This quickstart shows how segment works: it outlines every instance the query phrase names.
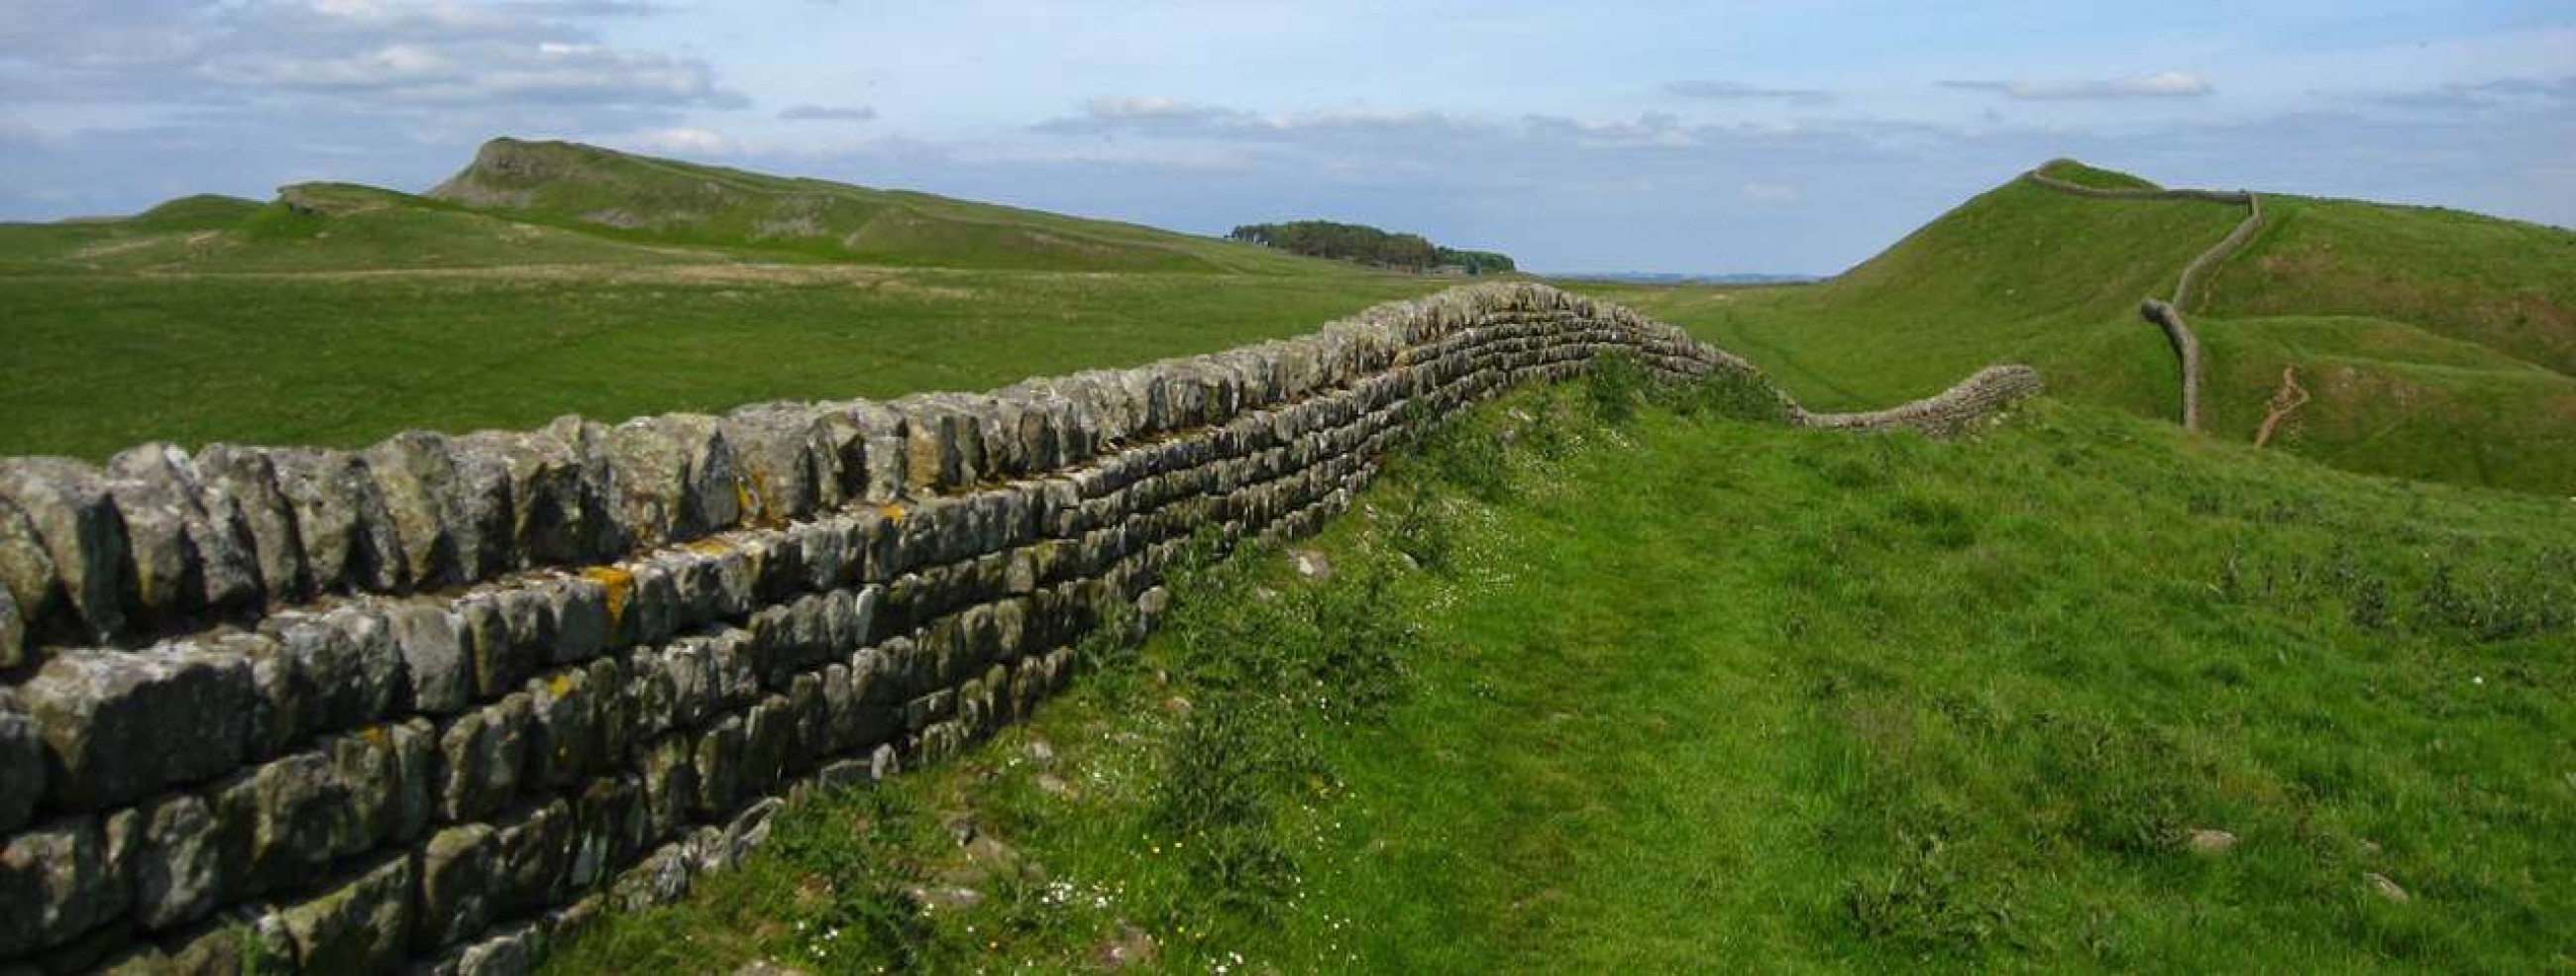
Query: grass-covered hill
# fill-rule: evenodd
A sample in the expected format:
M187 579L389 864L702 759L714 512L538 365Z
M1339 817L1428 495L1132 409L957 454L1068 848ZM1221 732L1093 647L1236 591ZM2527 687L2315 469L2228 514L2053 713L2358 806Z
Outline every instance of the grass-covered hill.
M531 427L568 412L606 420L678 410L719 411L763 400L893 396L924 389L983 389L1038 375L1134 363L1294 334L1379 301L1445 288L1442 279L1376 272L1222 240L930 196L722 170L565 144L496 141L434 196L328 182L288 187L269 203L214 196L185 197L130 218L0 226L0 454L101 456L142 441L363 444L403 428Z
M1314 545L1331 578L1307 579L1276 552L1183 577L1172 618L1141 652L1087 647L1089 673L1031 723L944 767L793 811L761 853L676 906L609 918L557 952L562 973L720 973L762 958L806 972L1666 973L1671 972L2536 972L2567 965L2576 899L2571 724L2576 722L2576 507L2561 499L2358 476L2088 404L2042 400L1973 439L1850 436L1650 408L1621 423L1599 383L1586 395L1531 390L1484 409L1402 461Z
M2210 352L2204 424L2216 436L2250 441L2291 365L2310 399L2285 422L2274 445L2355 470L2563 494L2576 492L2576 232L2443 210L2262 194L2265 221L2246 244L2216 264L2185 310ZM1816 404L1851 406L1925 394L1978 364L2006 357L2036 364L2063 397L2173 418L2180 393L2174 358L2159 332L2137 316L2140 298L2170 296L2182 269L2244 219L2245 207L2212 200L2087 198L2017 178L1964 204L1843 275L1813 286L1753 289L1595 288L1746 354ZM2042 170L2064 181L2107 189L2154 189L2150 181L2061 160Z
M578 227L627 239L777 251L874 264L1088 271L1308 272L1310 262L1249 246L1136 225L1073 217L904 191L883 190L632 155L575 143L503 139L487 142L471 165L430 192L430 197L538 223Z

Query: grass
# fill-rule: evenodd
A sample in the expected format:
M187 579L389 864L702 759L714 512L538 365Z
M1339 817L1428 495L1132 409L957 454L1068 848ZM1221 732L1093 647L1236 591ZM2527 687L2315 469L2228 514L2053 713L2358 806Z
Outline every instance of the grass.
M403 429L528 428L570 412L608 421L671 411L717 412L772 399L884 398L927 389L987 389L1030 376L1133 364L1295 334L1380 301L1435 291L1447 280L1380 273L1152 228L630 156L571 144L497 141L438 197L326 182L289 187L270 203L206 196L181 198L133 218L0 228L0 454L62 454L96 459L145 440L359 446Z
M1140 651L1088 650L1092 672L1026 725L948 766L794 810L775 845L677 905L609 918L558 952L555 972L699 972L762 957L818 972L1072 970L1149 950L1158 971L1689 971L1721 960L1773 970L1933 970L2528 971L2569 965L2576 817L2569 635L2576 626L2576 511L2565 501L2366 478L2200 439L2095 406L2042 400L1985 435L1958 443L1807 432L1648 405L1618 424L1589 397L1539 390L1486 409L1406 460L1317 542L1338 570L1329 582L1299 580L1275 553L1250 552L1182 586L1173 623ZM972 887L981 901L922 910L908 886ZM1385 648L1394 660L1334 672L1333 647ZM2231 851L2194 853L2193 831L2226 832ZM837 920L900 917L897 928Z
M2211 362L2206 425L2223 436L2249 439L2267 413L2266 403L2280 386L2284 366L2294 366L2310 401L2291 415L2274 442L2284 448L2351 470L2402 477L2534 488L2543 491L2576 490L2576 379L2507 356L2482 345L2442 337L2412 325L2374 318L2298 317L2196 320Z
M2403 321L2442 336L2475 343L2567 376L2576 376L2576 231L2437 208L2391 206L2357 201L2265 195L2266 225L2239 255L2222 264L2197 302L2200 311L2225 318L2300 315L2368 316Z
M2248 245L2220 264L2190 311L2211 356L2204 408L2213 434L2250 441L2286 362L2347 379L2301 412L2301 430L2281 447L2354 470L2563 495L2576 491L2576 458L2563 448L2576 434L2568 383L2576 374L2576 232L2450 211L2265 194L2266 222ZM1969 202L1838 278L1811 286L1745 288L1576 285L1666 319L1750 358L1817 409L1857 409L1925 395L1986 363L2009 360L2036 365L2059 395L2148 417L2175 418L2179 396L2172 351L2135 310L2141 297L2169 295L2180 269L2243 218L2240 207L2201 200L2090 200L2016 180ZM2142 179L2059 159L2042 168L2060 179L2107 188L2154 186Z
M2006 359L2034 364L2062 394L2151 416L2168 416L2179 393L2162 335L2136 318L2139 298L2169 292L2183 265L2241 220L2241 209L2206 201L2109 201L2081 198L2018 180L1982 195L1843 275L1818 285L1726 289L1584 285L1580 289L1629 304L1756 361L1813 409L1865 409L1929 395L1986 364Z
M1445 283L1426 278L1362 275L1081 274L731 264L609 267L563 266L378 275L0 276L0 342L13 352L0 376L0 454L60 454L96 458L147 439L359 446L402 429L530 428L567 412L609 421L668 411L720 412L763 400L888 397L924 389L987 389L1032 376L1135 363L1312 331L1317 324L1387 299L1434 291Z
M473 164L431 195L520 219L620 237L701 246L737 247L888 265L1119 272L1316 273L1319 262L1257 247L1123 223L1074 217L911 192L882 190L631 155L573 143L502 139L487 143Z
M2077 185L2101 189L2125 190L2129 189L2146 190L2162 189L2156 183L2134 175L2091 166L2074 159L2061 158L2047 161L2037 169L2044 175Z

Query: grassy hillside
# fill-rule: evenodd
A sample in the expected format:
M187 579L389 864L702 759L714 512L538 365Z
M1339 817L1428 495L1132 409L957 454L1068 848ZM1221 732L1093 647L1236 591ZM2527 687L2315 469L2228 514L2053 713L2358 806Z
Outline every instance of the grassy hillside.
M2195 304L2202 314L2233 318L2296 315L2369 316L2408 322L2439 335L2476 343L2568 376L2576 376L2576 231L2446 210L2305 197L2265 196L2267 223L2245 250L2221 266Z
M1402 465L1320 540L1335 575L1308 582L1261 553L1191 578L1169 626L1137 657L1093 647L1090 673L1034 721L950 766L795 811L761 853L676 906L606 919L552 962L563 973L724 971L761 957L817 973L1106 969L1114 953L1164 972L1685 972L1744 966L1769 971L2536 971L2566 965L2576 809L2570 802L2576 507L2563 500L2369 479L2205 439L2099 407L2043 400L1997 431L1965 442L1833 435L1649 410L1624 429L1600 426L1575 396L1510 399Z
M2219 437L2250 441L2287 363L2330 379L2276 444L2353 470L2563 494L2576 491L2576 415L2569 412L2576 350L2576 233L2449 211L2265 195L2266 224L2246 247L2221 263L2195 298L2190 320L2210 349L2205 426ZM2061 396L2159 418L2174 417L2179 396L2173 356L2159 332L2135 314L2139 298L2169 295L2183 266L2234 228L2244 209L2212 201L2088 199L2016 180L1967 203L1842 276L1813 286L1737 289L1584 286L1676 322L1763 365L1813 405L1843 408L1923 395L1982 363L2008 358L2037 365ZM2153 188L2146 180L2061 160L2042 168L2062 180L2105 188Z
M430 196L537 222L573 225L630 238L766 250L890 265L1101 271L1206 271L1310 273L1317 262L1234 242L1203 238L1129 224L1092 220L908 192L880 190L631 155L579 144L495 139L482 148L473 164L431 192Z
M2177 395L2170 354L2160 334L2136 318L2139 298L2170 291L2184 264L2242 219L2240 208L2204 201L2107 201L2081 198L2017 180L1975 198L1858 267L1819 285L1737 289L1583 286L1673 322L1757 361L1814 408L1868 408L1934 393L1984 364L2009 359L2037 365L2061 394L2154 415L2170 414Z
M348 184L299 184L266 204L224 197L185 197L131 218L0 227L0 454L100 456L141 441L363 444L403 428L530 427L570 411L605 420L673 410L717 411L774 398L887 397L924 389L983 389L1031 376L1140 362L1298 333L1373 303L1446 287L1444 279L1386 274L1164 231L935 198L696 167L572 146L498 142L446 191L468 184L507 210ZM762 231L764 221L807 207L845 235L829 241ZM656 216L608 227L601 209Z

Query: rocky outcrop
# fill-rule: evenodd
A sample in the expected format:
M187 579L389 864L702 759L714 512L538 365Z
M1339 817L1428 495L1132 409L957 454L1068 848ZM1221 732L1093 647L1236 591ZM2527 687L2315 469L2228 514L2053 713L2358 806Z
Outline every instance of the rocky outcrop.
M1211 527L1230 540L1305 534L1348 505L1407 427L1525 382L1571 377L1614 349L1668 382L1752 367L1630 310L1530 284L1506 283L1382 306L1302 338L1139 367L1030 380L985 394L926 393L892 401L757 405L722 416L670 415L607 425L568 417L537 431L401 435L364 450L139 447L101 469L63 459L0 460L0 558L11 642L0 660L0 969L76 970L116 963L198 972L256 953L306 971L517 972L558 932L603 908L667 900L760 841L783 798L936 760L1027 713L1076 669L1073 644L1105 619L1153 620L1159 574L1192 532ZM2000 368L1930 401L1869 415L1791 414L1812 427L1953 431L2038 385L2026 368Z

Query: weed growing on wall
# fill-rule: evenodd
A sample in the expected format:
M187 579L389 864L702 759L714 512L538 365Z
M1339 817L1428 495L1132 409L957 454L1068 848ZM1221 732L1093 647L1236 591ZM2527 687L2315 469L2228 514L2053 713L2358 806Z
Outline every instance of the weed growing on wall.
M1588 399L1601 419L1613 425L1623 424L1632 419L1646 394L1649 381L1634 354L1624 349L1613 349L1595 355L1586 369L1584 387Z

